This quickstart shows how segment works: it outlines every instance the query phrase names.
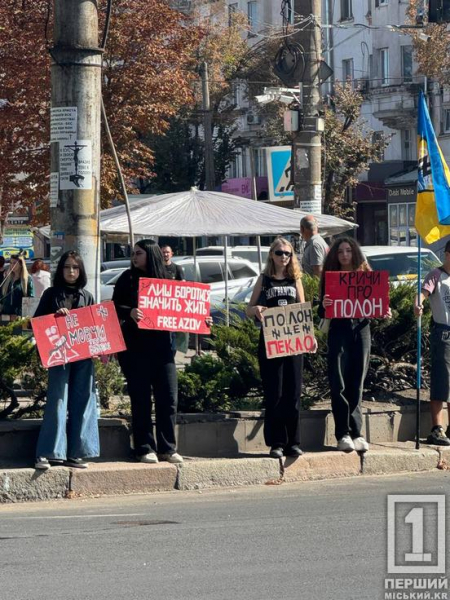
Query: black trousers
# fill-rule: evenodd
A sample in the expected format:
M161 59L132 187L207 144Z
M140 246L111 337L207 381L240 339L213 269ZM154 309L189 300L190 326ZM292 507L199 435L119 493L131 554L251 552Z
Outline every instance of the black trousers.
M144 455L150 452L158 452L163 454L176 452L175 426L176 422L177 400L177 377L175 363L171 361L162 362L151 358L148 353L143 350L128 350L118 354L118 359L126 380L131 403L134 446L136 456ZM155 402L156 424L156 441L153 433L152 410L152 390Z
M361 401L362 397L364 380L367 373L370 358L371 336L369 323L365 320L354 324L349 320L344 326L333 327L332 322L328 336L328 373L331 395L332 410L335 423L335 433L337 440L348 434L354 439L361 435L362 421Z
M264 439L267 446L286 448L300 444L300 418L303 360L303 355L298 355L281 358L267 359L263 340L261 336L258 349L258 356L265 401Z

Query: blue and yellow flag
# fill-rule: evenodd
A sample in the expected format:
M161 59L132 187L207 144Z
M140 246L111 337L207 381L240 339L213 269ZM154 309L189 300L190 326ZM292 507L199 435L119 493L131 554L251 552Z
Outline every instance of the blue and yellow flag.
M421 91L419 100L418 121L418 182L415 218L415 227L420 236L429 244L434 242L445 236L450 234L450 172L437 141L423 93Z

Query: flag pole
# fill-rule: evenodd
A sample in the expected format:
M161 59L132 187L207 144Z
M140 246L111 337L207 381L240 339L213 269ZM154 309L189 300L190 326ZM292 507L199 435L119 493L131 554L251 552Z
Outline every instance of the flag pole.
M420 449L420 425L421 403L420 393L421 383L421 365L422 361L421 350L422 317L422 316L420 314L417 318L417 358L416 381L416 441L415 448ZM420 303L421 287L421 237L417 232L418 248L418 268L417 293L418 303Z

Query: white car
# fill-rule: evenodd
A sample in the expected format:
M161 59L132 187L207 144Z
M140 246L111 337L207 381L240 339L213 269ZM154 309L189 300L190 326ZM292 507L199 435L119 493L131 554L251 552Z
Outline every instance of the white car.
M174 257L172 260L181 267L185 281L197 281L211 285L211 303L221 302L225 297L225 262L223 256L203 256L197 257L197 273L194 277L194 259L191 255L184 257ZM254 284L259 273L250 262L243 259L235 258L228 258L228 296L231 300L234 295L246 287ZM101 301L111 300L113 293L115 284L121 274L125 269L116 269L116 274L101 285Z
M417 247L397 246L362 246L361 248L370 265L373 270L385 270L389 271L389 278L392 283L400 282L417 281L418 265L418 252ZM421 249L421 276L422 278L432 269L441 265L441 262L435 254L429 249Z
M259 273L258 246L231 246L227 247L228 255L234 258L242 258L247 260L252 263ZM207 246L196 251L197 256L223 256L225 247L223 246ZM268 257L270 246L261 246L262 269L265 265Z

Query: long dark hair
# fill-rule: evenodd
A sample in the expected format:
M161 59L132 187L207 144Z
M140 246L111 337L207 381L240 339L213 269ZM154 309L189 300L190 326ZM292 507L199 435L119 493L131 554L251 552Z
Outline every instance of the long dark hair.
M165 279L167 276L162 251L158 244L154 241L150 239L142 239L135 244L145 251L147 257L146 266L146 276L152 278ZM132 266L132 271L135 274L140 274L139 270Z
M351 246L352 256L352 260L351 271L370 271L371 269L357 241L350 237L344 236L346 237L340 237L334 241L324 261L321 281L322 289L324 289L324 279L326 271L340 271L341 268L338 257L338 251L341 244L346 243Z
M85 287L87 283L87 277L85 268L84 263L80 255L75 251L66 251L61 257L58 263L54 277L53 283L54 287L65 287L68 285L64 277L64 267L65 263L68 258L72 258L76 263L79 268L79 274L77 279L73 286L77 288L77 289L81 289Z

